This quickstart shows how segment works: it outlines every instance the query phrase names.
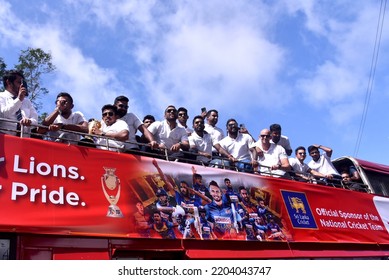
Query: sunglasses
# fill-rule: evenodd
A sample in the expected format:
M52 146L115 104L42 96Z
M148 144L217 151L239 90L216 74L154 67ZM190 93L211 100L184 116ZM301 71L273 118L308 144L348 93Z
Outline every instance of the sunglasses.
M301 152L297 154L301 155L305 155L307 154L303 152Z
M64 100L56 100L56 103L66 104L70 103L68 101Z
M260 135L261 138L270 138L272 136L268 135Z
M227 125L230 127L233 127L238 125L235 123L231 123Z
M108 116L112 116L115 114L112 112L104 112L106 113L102 113L102 115L103 117Z
M179 113L178 116L186 116L186 114L184 113Z
M175 113L178 111L175 109L169 109L165 111L168 113Z
M121 104L119 104L118 107L121 108L128 109L129 107L129 106Z

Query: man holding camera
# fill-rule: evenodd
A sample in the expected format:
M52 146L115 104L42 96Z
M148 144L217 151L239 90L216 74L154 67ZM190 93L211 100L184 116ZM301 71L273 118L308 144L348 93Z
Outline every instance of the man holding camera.
M3 76L3 84L5 91L0 93L0 118L8 119L14 122L2 121L0 123L0 133L16 135L20 132L20 125L24 125L24 133L30 133L30 125L37 125L38 115L30 100L26 97L28 94L26 83L22 81L25 79L21 72L14 70L8 70ZM20 122L17 125L16 122Z

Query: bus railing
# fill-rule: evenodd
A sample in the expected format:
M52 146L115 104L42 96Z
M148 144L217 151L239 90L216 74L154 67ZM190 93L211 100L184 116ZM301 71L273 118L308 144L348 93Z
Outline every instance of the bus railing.
M244 163L239 161L231 164L228 159L221 156L212 156L212 159L218 159L210 164L211 161L207 162L197 160L198 153L191 151L180 151L178 157L176 153L172 153L167 149L151 149L150 145L146 143L135 142L131 141L119 141L111 137L105 136L99 136L87 133L72 131L64 129L59 129L60 137L56 137L50 136L46 133L42 134L37 132L38 128L48 129L48 127L43 125L32 125L28 127L21 125L20 130L16 129L16 125L18 122L6 119L0 118L0 122L15 123L15 129L4 128L0 124L0 133L9 134L24 138L36 138L45 141L51 141L58 142L70 145L76 145L113 151L119 153L126 153L163 159L167 161L190 163L196 165L209 166L211 167L261 175L302 182L333 187L337 188L350 189L348 185L340 179L336 178L330 180L304 173L293 171L285 171L285 175L274 174L271 169L271 166L259 165L258 168L261 167L261 172L246 167L238 168L236 163ZM110 146L110 140L114 140L117 143L122 143L125 148L125 144L134 144L139 146L139 149L120 149ZM353 183L353 187L358 186L356 191L369 192L368 185L357 183ZM104 145L98 143L99 138L107 139ZM74 138L68 138L69 135L77 135L80 140L74 140ZM309 179L301 179L305 177Z

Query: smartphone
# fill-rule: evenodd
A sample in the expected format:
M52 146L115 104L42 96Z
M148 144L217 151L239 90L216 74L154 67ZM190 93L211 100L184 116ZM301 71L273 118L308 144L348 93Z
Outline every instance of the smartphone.
M202 107L204 108L201 108L201 112L206 112L206 107Z
M26 92L25 96L28 96L28 89L27 82L23 79L21 80L22 88L23 86L26 90Z

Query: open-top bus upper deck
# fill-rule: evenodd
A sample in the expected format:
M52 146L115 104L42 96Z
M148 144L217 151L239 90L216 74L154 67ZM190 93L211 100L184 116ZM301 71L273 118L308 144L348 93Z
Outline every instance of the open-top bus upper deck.
M114 152L72 144L67 144L0 134L0 203L3 214L0 219L0 252L3 258L30 259L47 259L194 258L198 259L223 258L265 259L272 258L387 258L389 254L389 218L388 177L389 167L347 157L334 160L335 167L353 164L360 173L366 192L351 191L340 185L324 185L201 165L195 162L179 162L166 158L155 158L148 155ZM238 199L231 192L230 199L226 201L224 192L209 194L194 182L194 174L201 175L202 184L208 188L212 181L224 189L224 179L229 178ZM182 196L181 185L183 181L189 186L191 200L185 200ZM239 193L243 189L247 191L247 200L242 199ZM217 205L218 195L223 201L223 205ZM259 207L261 201L266 208ZM159 197L166 197L168 203Z

